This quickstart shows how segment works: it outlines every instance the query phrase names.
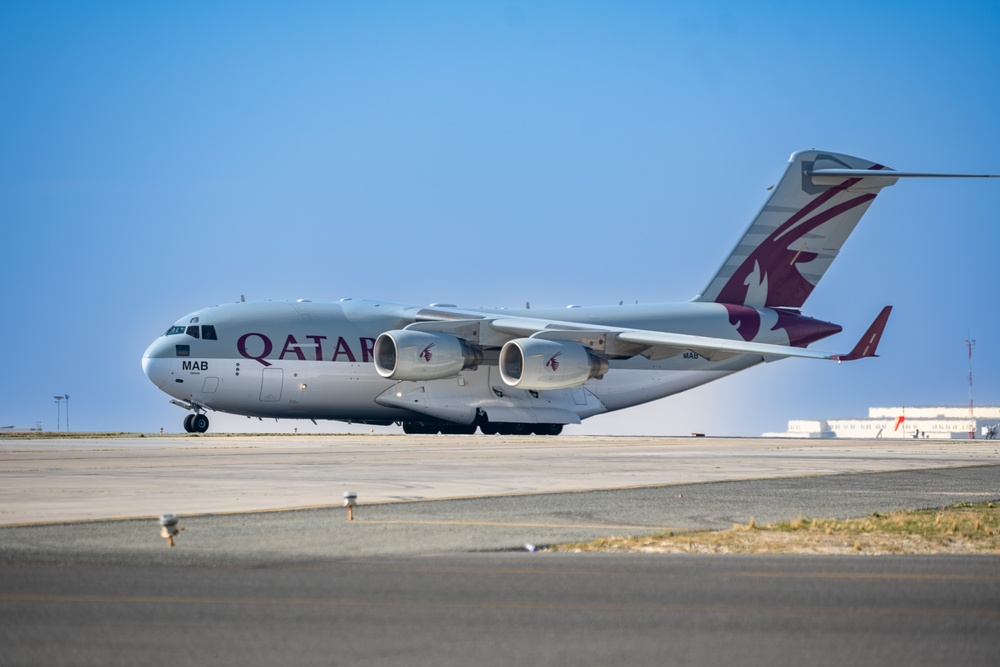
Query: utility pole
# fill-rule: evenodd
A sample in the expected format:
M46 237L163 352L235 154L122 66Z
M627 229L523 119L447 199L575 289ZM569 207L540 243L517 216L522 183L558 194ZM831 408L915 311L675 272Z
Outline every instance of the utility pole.
M975 439L975 426L973 396L973 378L972 355L973 348L977 342L971 338L971 330L965 342L968 350L968 361L969 367L968 384L969 406L969 414L970 422L969 439Z
M57 395L53 397L57 405L57 432L61 432L61 402L65 399L67 408L67 426L66 431L69 432L69 395Z
M61 432L61 402L65 396L59 395L53 397L57 405L57 432Z

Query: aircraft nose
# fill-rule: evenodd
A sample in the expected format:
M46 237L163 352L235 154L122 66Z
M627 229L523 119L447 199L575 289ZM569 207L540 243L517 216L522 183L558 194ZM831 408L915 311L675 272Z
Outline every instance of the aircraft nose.
M158 339L151 344L144 353L142 361L142 365L144 373L154 385L161 388L168 379L170 363L170 359L165 356L162 341Z

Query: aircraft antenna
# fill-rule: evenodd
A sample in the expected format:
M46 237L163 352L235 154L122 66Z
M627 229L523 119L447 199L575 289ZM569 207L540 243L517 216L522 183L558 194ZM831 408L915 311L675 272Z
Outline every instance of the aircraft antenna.
M975 436L974 403L973 402L973 377L972 354L976 341L971 338L971 330L966 340L964 341L968 351L968 360L969 368L968 383L969 411L970 425L969 438L974 440Z

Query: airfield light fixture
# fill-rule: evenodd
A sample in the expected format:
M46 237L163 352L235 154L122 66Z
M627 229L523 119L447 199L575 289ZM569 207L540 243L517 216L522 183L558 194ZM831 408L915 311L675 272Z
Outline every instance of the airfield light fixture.
M344 498L344 504L348 510L348 521L354 521L353 512L354 508L357 504L357 492L348 491L343 494Z
M168 540L168 546L171 547L175 546L174 541L174 537L184 530L183 526L179 524L179 519L174 513L162 514L159 520L159 524L161 528L160 533L162 537Z

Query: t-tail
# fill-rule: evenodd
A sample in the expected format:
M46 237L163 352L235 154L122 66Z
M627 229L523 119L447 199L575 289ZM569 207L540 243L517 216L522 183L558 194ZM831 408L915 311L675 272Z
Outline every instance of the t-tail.
M752 224L704 291L696 300L747 306L800 309L840 251L846 240L881 189L894 184L900 177L997 177L992 175L950 174L895 171L866 159L828 152L810 150L793 153L786 171Z

